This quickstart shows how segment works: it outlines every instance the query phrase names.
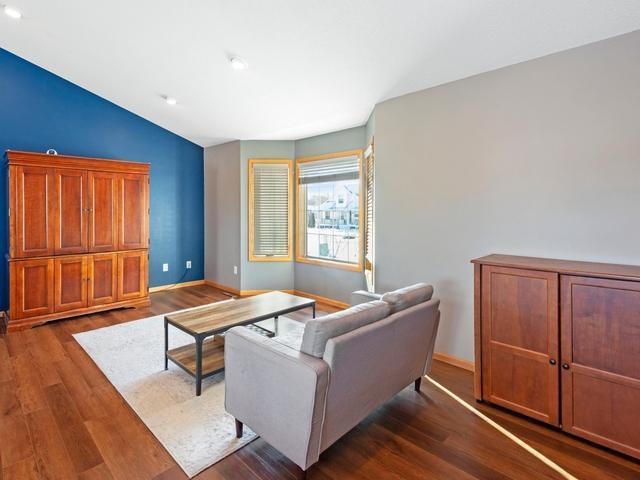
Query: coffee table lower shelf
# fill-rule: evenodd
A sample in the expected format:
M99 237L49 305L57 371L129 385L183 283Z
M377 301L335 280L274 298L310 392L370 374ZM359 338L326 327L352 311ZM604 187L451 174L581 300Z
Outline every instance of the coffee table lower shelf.
M214 336L204 340L202 354L202 377L204 378L214 374L224 369L224 337L218 336ZM191 375L196 376L196 349L195 343L169 350L166 355L170 360Z

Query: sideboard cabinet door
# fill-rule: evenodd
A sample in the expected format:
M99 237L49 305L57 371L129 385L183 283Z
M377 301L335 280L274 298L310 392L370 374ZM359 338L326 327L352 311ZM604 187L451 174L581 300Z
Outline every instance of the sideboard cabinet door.
M603 279L563 275L561 279L562 399L562 424L563 430L636 457L640 458L640 282Z
M54 313L54 259L44 259L33 259L13 261L10 264L10 280L11 284L10 291L11 296L10 307L10 314L11 318L19 319Z
M558 321L558 274L549 272L490 266L484 265L482 270L482 389L484 398L491 402L554 425L559 425Z

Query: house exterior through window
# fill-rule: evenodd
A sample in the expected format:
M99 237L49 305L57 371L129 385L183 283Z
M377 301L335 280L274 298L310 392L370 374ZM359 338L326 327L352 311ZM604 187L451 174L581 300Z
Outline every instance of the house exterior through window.
M362 226L361 222L362 200L362 152L358 150L316 157L297 159L298 216L297 261L320 264L353 270L361 270L362 258Z

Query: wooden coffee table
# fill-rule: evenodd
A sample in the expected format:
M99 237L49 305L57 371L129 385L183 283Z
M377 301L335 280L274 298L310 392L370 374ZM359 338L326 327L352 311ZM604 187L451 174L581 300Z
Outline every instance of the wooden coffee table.
M276 291L231 301L215 303L187 311L166 315L164 319L165 353L165 371L170 360L188 373L194 376L196 381L196 395L200 396L202 379L224 370L224 338L220 334L235 326L248 325L265 319L274 318L276 322L276 330L278 316L309 307L313 308L313 319L316 313L316 304L315 300L288 294L283 292ZM194 337L196 343L168 350L168 328L169 324Z

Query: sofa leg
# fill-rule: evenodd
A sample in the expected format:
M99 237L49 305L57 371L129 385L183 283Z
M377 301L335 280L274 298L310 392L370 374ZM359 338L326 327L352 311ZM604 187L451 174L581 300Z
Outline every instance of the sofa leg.
M415 380L414 387L416 392L419 392L420 390L421 383L422 379L422 377L419 377L419 378Z
M235 419L236 436L237 438L241 438L243 434L243 423L237 419Z

